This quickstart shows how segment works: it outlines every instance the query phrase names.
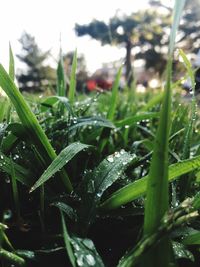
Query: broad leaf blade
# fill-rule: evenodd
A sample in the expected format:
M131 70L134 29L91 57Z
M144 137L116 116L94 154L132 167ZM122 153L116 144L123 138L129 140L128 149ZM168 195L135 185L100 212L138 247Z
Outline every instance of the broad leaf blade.
M104 209L114 209L120 207L120 206L128 203L146 194L148 176L146 176L126 186L112 194L110 198L108 198L105 202L100 205ZM197 156L197 157L173 164L173 165L169 166L169 182L171 182L180 177L181 175L189 173L200 168L200 156Z
M109 156L105 159L96 167L92 173L85 177L82 184L81 193L81 199L82 197L80 212L80 222L83 232L86 232L89 226L93 221L96 214L96 209L99 203L101 197L106 189L112 185L123 173L126 168L130 162L134 160L134 156L122 150L121 152L117 152L113 155Z

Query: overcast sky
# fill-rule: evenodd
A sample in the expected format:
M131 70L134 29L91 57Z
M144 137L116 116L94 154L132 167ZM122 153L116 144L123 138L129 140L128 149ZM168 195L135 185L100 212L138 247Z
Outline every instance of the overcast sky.
M146 6L149 0L74 0L0 0L1 11L0 20L0 31L1 35L0 42L0 62L4 64L7 68L8 56L8 43L10 41L15 54L20 52L21 47L18 41L23 31L26 31L34 36L40 48L45 51L51 49L53 57L57 58L59 50L59 37L61 32L62 38L62 47L64 54L77 48L79 53L84 53L85 57L86 57L88 70L92 72L97 68L101 67L102 62L107 62L121 58L125 53L124 49L118 49L107 45L101 48L100 43L88 37L75 37L74 28L75 23L83 24L88 23L93 19L107 20L114 15L117 9L120 9L124 13L128 14ZM16 67L20 66L19 62L16 61Z

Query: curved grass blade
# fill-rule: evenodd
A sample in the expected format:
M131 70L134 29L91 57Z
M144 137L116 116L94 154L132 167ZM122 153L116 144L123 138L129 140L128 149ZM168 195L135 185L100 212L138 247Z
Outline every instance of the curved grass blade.
M109 198L99 206L103 209L114 209L126 204L146 194L148 176L146 176L126 186L112 194L110 198ZM180 177L181 175L189 173L196 170L200 168L200 156L198 156L191 159L185 160L181 162L176 163L170 166L169 167L169 182L171 182Z
M161 103L161 102L163 98L163 93L158 93L160 94L157 94L151 99L149 101L145 106L140 109L140 112L145 112L149 110L158 104Z
M0 248L0 260L1 258L7 261L8 262L13 263L11 264L16 264L16 266L25 266L25 260L21 257L13 253L2 248Z
M84 149L88 148L90 146L85 144L84 144L77 142L71 144L62 150L59 154L48 167L37 181L32 187L30 191L31 192L32 192L36 189L42 185L51 178L69 162L75 155Z
M77 118L75 124L74 124L68 128L68 131L71 131L81 127L88 126L102 127L109 128L115 128L114 124L106 119L99 117L83 117L81 118Z
M157 112L146 112L148 113L143 113L134 115L123 120L115 122L116 127L122 127L127 125L131 125L135 123L139 122L143 120L149 120L154 118L158 118L159 117L159 113Z
M112 196L102 203L100 207L103 209L114 209L118 208L122 205L124 205L146 194L148 176L146 176L142 178L120 189L111 195ZM197 156L197 157L179 162L169 166L169 182L171 182L180 177L181 175L189 173L196 170L200 168L200 156Z
M50 205L58 208L63 212L73 221L77 221L77 215L74 209L65 203L63 202L57 201L50 204Z
M181 242L185 245L200 245L200 233L198 230L198 232L191 234L188 235L184 238L183 238Z
M36 146L38 150L46 165L48 166L50 162L56 158L56 154L47 137L40 125L36 117L33 113L16 86L5 70L0 63L0 85L5 92L8 96L13 104L23 125L26 129L27 133ZM66 187L67 191L72 191L72 186L67 174L64 170L60 173L62 180Z
M95 246L91 240L87 238L83 239L75 236L71 238L71 243L73 247L75 258L76 256L76 266L80 266L89 267L93 266L94 267L105 267L102 260L95 247Z
M105 190L109 187L122 175L124 171L127 167L129 163L133 161L135 157L132 155L122 150L121 152L117 152L113 155L109 156L105 159L95 168L93 172L86 175L82 183L81 193L81 197L80 220L81 228L85 235L87 231L89 226L93 221L96 214L96 209L103 194Z
M71 115L73 116L73 111L70 104L68 99L67 97L57 96L51 96L47 98L42 102L41 101L42 108L41 106L41 111L45 111L49 109L47 108L52 108L57 102L62 103L66 108L70 114Z
M112 93L110 102L110 104L111 102L110 107L107 114L107 119L111 121L113 121L117 105L118 97L118 93L120 80L121 76L122 68L121 66L118 71L115 79L114 84L112 88Z
M70 79L69 92L68 97L71 105L73 106L75 98L76 86L76 77L77 61L77 50L75 50L72 63L72 67Z

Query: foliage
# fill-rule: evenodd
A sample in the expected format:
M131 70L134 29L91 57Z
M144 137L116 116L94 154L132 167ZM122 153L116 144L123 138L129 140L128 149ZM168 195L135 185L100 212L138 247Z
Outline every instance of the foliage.
M145 10L140 12L134 13L129 16L118 17L117 15L111 18L108 24L104 22L96 20L87 25L76 25L75 29L78 36L82 36L88 34L93 38L99 40L102 44L121 45L125 46L126 50L126 57L125 61L126 67L126 78L130 86L133 79L132 68L132 60L133 58L131 54L132 48L139 46L141 50L140 54L145 52L147 47L152 50L152 48L155 54L156 52L154 48L156 43L157 45L162 43L163 35L163 28L166 24L169 25L168 20L162 15L156 11L149 10Z

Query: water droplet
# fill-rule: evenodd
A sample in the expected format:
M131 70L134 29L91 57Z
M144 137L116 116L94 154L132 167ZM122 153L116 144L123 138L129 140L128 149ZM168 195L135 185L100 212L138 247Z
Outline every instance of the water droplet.
M3 215L3 219L5 220L9 220L12 216L12 211L8 209L8 210L5 211Z
M94 182L94 180L90 180L88 184L88 193L94 193L95 189Z
M4 159L3 155L1 155L0 158L2 161Z
M120 153L119 152L115 152L114 155L115 157L119 158L120 157Z
M123 149L122 150L121 148L120 153L122 156L125 152L125 150Z
M125 129L128 129L130 126L129 125L125 125Z
M86 247L90 249L93 249L94 247L94 246L93 242L89 239L84 239L83 242Z
M114 162L114 160L113 156L108 156L107 158L107 162L108 161L112 163Z
M80 249L79 245L78 244L74 244L74 246L75 250L79 251Z
M94 266L96 262L95 261L94 257L90 254L88 254L87 256L86 254L86 259L87 263L91 266Z
M9 184L10 183L10 179L7 175L5 178L5 182Z
M83 259L83 255L80 255L77 260L77 264L80 266L83 266L84 264Z

